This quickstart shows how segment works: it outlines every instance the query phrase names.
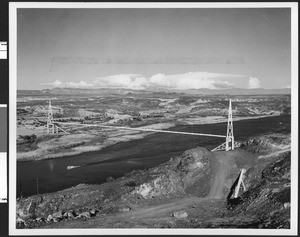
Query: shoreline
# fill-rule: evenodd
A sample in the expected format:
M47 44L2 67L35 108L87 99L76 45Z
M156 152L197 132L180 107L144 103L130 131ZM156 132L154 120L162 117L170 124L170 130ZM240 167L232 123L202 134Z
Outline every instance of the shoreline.
M125 131L127 132L121 131L123 132L114 132L100 144L96 143L92 145L88 145L78 146L71 150L60 151L60 152L54 154L42 154L46 151L39 149L32 151L31 150L32 156L27 155L31 152L21 153L17 153L17 162L23 162L38 161L54 159L63 158L86 153L95 152L99 151L114 145L121 142L127 142L142 139L157 132L153 132ZM178 125L178 122L183 125L191 126L192 125L211 124L222 123L227 122L227 119L222 116L209 116L207 117L180 119L175 122L151 124L152 125L142 126L142 128L163 129L167 129L175 127ZM281 116L276 114L277 115L264 115L252 117L235 117L232 121L250 120L263 118L270 117ZM45 156L41 158L42 155L46 155ZM185 120L184 122L181 120Z

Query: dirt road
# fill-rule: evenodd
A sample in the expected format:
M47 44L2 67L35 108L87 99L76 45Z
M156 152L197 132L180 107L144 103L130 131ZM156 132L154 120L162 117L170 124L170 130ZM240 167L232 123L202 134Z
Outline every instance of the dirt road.
M239 172L235 163L235 157L231 154L229 155L228 153L224 152L214 152L213 155L211 165L212 163L212 172L214 177L210 191L207 197L210 198L223 198L227 196L227 193L225 193L225 188L229 189L231 187L228 187L232 184L232 180L230 177L234 175L234 174Z
M232 152L218 152L212 153L211 164L212 174L212 178L210 191L207 197L202 198L193 196L190 196L178 199L169 200L165 203L151 206L138 206L129 211L109 215L101 216L83 222L77 221L62 224L58 223L51 228L76 228L76 226L87 228L138 228L145 227L149 228L154 227L168 226L169 224L184 219L178 219L173 216L173 213L179 211L186 212L189 218L195 218L200 222L204 222L212 218L217 218L226 212L225 199L232 183L239 171L235 162L235 158L241 156L238 151Z
M230 188L233 180L229 177L234 176L234 173L238 173L237 167L235 163L235 156L232 155L225 152L214 152L211 162L212 166L213 180L211 188L209 194L204 198L194 197L190 197L184 198L163 204L148 208L143 208L123 214L118 216L127 220L135 220L151 218L169 217L172 216L172 213L177 211L184 210L188 210L196 207L194 206L209 205L206 203L216 202L216 198L225 203L225 198L227 195L226 188Z

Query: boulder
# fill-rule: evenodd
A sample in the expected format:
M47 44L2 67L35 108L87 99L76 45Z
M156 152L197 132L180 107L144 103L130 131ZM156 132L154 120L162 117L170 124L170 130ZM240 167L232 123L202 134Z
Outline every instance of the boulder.
M22 218L18 217L16 221L18 223L24 223L25 222Z
M91 216L90 212L86 211L88 212L83 212L79 214L76 218L77 219L83 218L84 219L90 218Z
M119 210L122 212L127 212L131 210L131 208L129 207L121 207Z
M148 199L160 197L170 197L176 195L185 193L184 192L184 188L183 188L181 180L177 173L171 170L165 170L165 173L161 173L157 175L153 175L153 176L151 180L136 187L132 192L132 194L137 194L144 198L144 199Z
M52 217L58 219L62 219L63 218L63 214L62 211L59 211L54 213L53 212Z
M63 215L64 218L73 218L77 215L76 214L74 210L68 210L70 211L66 211Z
M95 209L91 209L93 210L90 210L90 214L91 216L95 216L99 211Z
M37 222L44 222L45 220L45 218L41 217L39 217L35 219Z
M48 222L52 221L53 219L52 215L48 215L47 219L45 220Z
M188 216L187 212L183 211L177 211L179 212L174 212L172 215L173 217L178 218L186 218Z
M37 197L35 201L37 205L41 204L43 202L43 198L44 197L41 196Z

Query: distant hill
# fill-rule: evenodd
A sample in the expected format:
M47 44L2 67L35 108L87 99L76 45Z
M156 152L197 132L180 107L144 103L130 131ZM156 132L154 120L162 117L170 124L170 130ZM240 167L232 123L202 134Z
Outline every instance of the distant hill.
M290 88L274 89L266 89L262 88L252 89L236 88L233 88L229 89L222 89L218 90L206 89L193 89L185 90L184 93L191 94L219 94L238 95L254 95L273 94L291 94L291 90Z
M125 88L97 88L93 89L75 88L52 88L54 89L34 90L18 90L18 96L27 95L38 95L61 94L94 94L92 95L99 94L107 94L105 95L112 94L110 95L117 94L153 94L160 93L173 94L177 93L179 94L202 95L200 94L209 95L218 95L222 94L227 95L257 95L280 94L291 94L291 88L273 89L266 89L262 88L252 89L237 88L225 89L209 89L205 88L199 89L177 90L172 90L164 88L153 88L150 90L136 90Z

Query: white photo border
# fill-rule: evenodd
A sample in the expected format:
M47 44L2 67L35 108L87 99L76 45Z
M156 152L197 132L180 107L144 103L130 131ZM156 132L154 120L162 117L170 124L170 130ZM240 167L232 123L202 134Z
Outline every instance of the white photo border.
M179 2L173 3L169 2L151 3L106 2L98 3L79 3L71 2L66 3L60 2L10 2L9 5L9 235L109 235L223 235L298 235L298 133L298 7L297 3L285 2L266 2L224 3L220 2L210 3L189 3ZM16 130L17 84L17 8L290 8L291 10L291 71L291 93L292 105L291 140L292 151L291 164L293 168L291 170L291 207L291 229L247 229L247 231L240 229L16 229L16 170L17 166L16 155L16 139L17 135Z

